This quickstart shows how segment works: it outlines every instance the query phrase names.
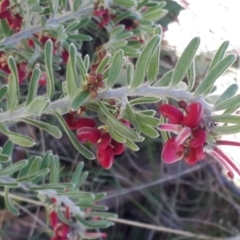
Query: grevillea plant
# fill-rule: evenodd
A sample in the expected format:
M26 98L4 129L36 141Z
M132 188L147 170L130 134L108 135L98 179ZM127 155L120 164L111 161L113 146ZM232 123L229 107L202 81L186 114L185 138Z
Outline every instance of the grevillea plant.
M106 194L86 192L79 190L89 174L83 171L83 163L79 163L68 183L60 181L60 164L58 156L49 151L38 156L34 155L26 159L14 163L11 156L15 145L31 148L37 143L30 137L13 131L13 125L22 122L43 130L59 140L64 132L77 151L87 159L97 161L100 167L107 169L112 168L115 156L122 154L127 149L138 151L138 142L144 141L145 137L155 138L162 137L164 141L162 152L159 151L159 163L172 164L177 161L185 161L190 165L206 159L206 155L210 155L226 168L229 177L233 178L235 173L240 175L240 168L217 146L228 145L239 147L240 143L224 140L224 135L240 132L240 117L233 114L240 106L240 95L236 95L238 85L232 84L219 96L210 101L209 95L215 92L215 81L236 61L236 56L231 54L225 56L229 42L224 42L216 53L204 78L199 82L195 83L195 68L194 59L201 40L197 37L192 39L183 52L174 69L159 77L159 68L162 28L154 23L167 13L164 2L148 0L55 0L48 1L35 0L0 0L0 73L3 83L0 89L1 108L0 117L0 132L9 138L0 151L0 184L4 189L5 207L13 214L20 214L11 195L12 190L20 189L34 193L47 208L50 229L48 238L53 240L105 238L106 234L95 230L112 226L111 218L116 218L115 214L104 212L107 208L97 204ZM84 43L91 41L94 33L104 34L108 39L96 48L93 55L84 48ZM50 115L59 121L59 127L44 121L42 115ZM159 111L153 109L141 110L138 105L156 103ZM61 68L67 72L64 79L59 81L58 72Z

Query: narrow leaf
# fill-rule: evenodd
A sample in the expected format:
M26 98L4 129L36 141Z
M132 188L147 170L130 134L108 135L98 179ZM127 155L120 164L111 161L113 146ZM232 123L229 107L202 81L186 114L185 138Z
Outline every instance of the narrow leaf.
M133 79L131 88L134 89L136 88L143 83L147 70L149 62L151 58L154 51L160 42L160 36L154 36L147 44L142 51L142 52L137 61L135 71L134 77Z
M4 196L6 208L7 208L9 212L10 212L14 215L19 215L19 211L18 210L12 203L9 196L9 188L7 187L5 187L4 194L5 192Z
M193 61L190 66L187 72L188 84L188 88L186 89L190 92L193 88L195 84L195 61L193 58Z
M74 111L78 109L84 102L89 96L89 91L85 90L84 90L79 93L77 95L73 100L71 106L72 110Z
M12 133L7 134L9 139L10 140L15 144L19 145L20 146L27 147L31 147L35 145L35 141L31 138L20 134L11 132Z
M212 89L214 83L228 68L229 67L235 62L236 58L236 56L231 54L224 58L215 65L207 74L196 89L194 94L195 96L204 95L205 92L207 92Z
M236 95L236 96L229 99L220 103L215 105L214 108L215 111L223 110L231 108L236 108L240 107L240 94L238 95Z
M48 78L47 85L47 96L51 99L54 93L55 89L55 85L53 71L53 43L50 39L46 42L44 50L45 56L46 71L47 75L47 80Z
M127 7L133 7L137 6L137 2L134 0L113 0L113 2L124 6Z
M80 163L79 163L76 169L73 174L71 182L75 184L77 187L78 181L82 173L83 167L84 167L84 163L82 162Z
M127 65L127 85L130 86L131 86L134 75L134 67L132 63L130 62L128 62Z
M67 65L66 75L67 83L67 90L70 97L72 97L75 95L77 88L76 71L76 58L77 50L76 48L72 43L69 48L69 57Z
M6 95L8 91L8 87L6 84L4 87L3 85L0 89L0 101L2 101L2 100Z
M97 73L102 73L109 63L111 58L111 55L107 54L100 63L97 68L96 73L99 74Z
M91 160L95 159L95 157L93 153L88 150L78 141L73 133L68 127L65 121L62 116L58 113L55 113L55 115L63 128L65 131L70 140L78 152L88 159Z
M35 179L40 177L41 178L42 178L47 175L50 171L49 169L42 169L37 172L33 174L28 174L22 177L17 179L18 182L30 182L35 180Z
M109 88L113 87L116 82L117 81L120 74L120 72L122 68L123 59L122 56L118 50L114 55L113 58L110 69L106 82L106 86Z
M127 104L125 110L124 114L124 118L128 119L132 125L133 125L136 130L137 133L140 133L140 126L136 118L135 114L133 110L129 104Z
M155 83L154 82L153 86L169 86L171 82L173 74L173 70L170 71L166 73L165 74L164 76Z
M12 73L11 73L8 78L9 87L8 88L8 93L7 106L9 111L14 111L18 104L18 82L17 84L16 79Z
M222 60L224 56L229 45L229 41L226 41L222 43L222 44L216 53L209 67L208 71L210 71L218 62Z
M39 78L40 80L41 73L40 69L36 66L33 72L31 77L30 84L28 91L27 101L26 102L26 106L27 106L35 99L37 95L37 91L39 83Z
M138 105L148 104L153 103L159 102L161 99L157 97L145 96L147 97L141 97L131 100L130 103L131 106Z
M237 93L238 89L238 85L234 83L235 84L230 85L216 100L214 104L215 105L217 105L231 98Z
M59 177L60 172L59 170L60 168L59 161L58 157L56 157L52 155L49 156L50 160L50 166L49 164L50 172L50 183L58 183L59 181L59 179L60 175Z
M2 150L2 154L8 155L10 157L12 155L14 144L10 141L8 140L4 145Z
M26 160L22 160L9 166L5 168L0 170L0 176L6 176L11 175L16 172L20 170L26 166L28 165L28 161Z
M40 116L42 115L44 111L47 107L49 105L50 101L48 98L49 97L44 96L40 96L38 97L33 100L32 101L28 106L26 110L27 113L32 115L35 116Z
M231 123L240 124L240 116L228 115L222 114L224 115L215 115L211 116L211 120L213 121L227 123Z
M194 58L200 43L200 39L197 37L195 38L193 38L183 52L178 61L173 72L171 84L173 87L177 85L178 83L182 81L188 70Z
M10 161L10 157L8 155L4 154L0 154L0 162L6 162Z
M214 127L213 131L216 133L223 135L233 134L238 133L240 132L240 124L236 124L238 125L228 126L218 126Z
M62 137L62 134L58 127L51 125L51 124L36 120L31 119L27 119L28 118L24 119L21 119L22 122L25 122L35 126L47 132L51 135L58 139Z

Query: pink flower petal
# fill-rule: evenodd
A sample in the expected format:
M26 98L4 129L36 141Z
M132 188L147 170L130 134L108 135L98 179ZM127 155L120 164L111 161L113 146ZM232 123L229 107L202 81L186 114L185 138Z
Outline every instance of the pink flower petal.
M175 124L180 124L183 118L183 114L181 110L180 110L174 106L169 104L162 104L159 108L160 113L163 117L168 118L170 123Z

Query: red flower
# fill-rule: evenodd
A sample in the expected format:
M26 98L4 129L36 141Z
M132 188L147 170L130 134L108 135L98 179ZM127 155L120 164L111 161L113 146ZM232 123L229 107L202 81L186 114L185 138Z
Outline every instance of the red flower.
M97 158L99 162L102 166L102 167L106 169L110 169L112 165L114 160L114 156L113 149L112 147L108 145L105 149L99 148L98 146L97 151Z
M101 131L99 129L92 127L82 127L77 130L77 138L80 142L85 143L88 141L94 144L97 143L101 136Z
M158 128L163 131L168 131L177 134L177 137L171 137L164 145L162 151L162 158L165 163L173 163L183 158L188 164L194 164L201 160L205 159L205 153L207 153L216 159L220 163L228 170L228 176L231 178L235 177L233 171L236 171L240 176L240 171L239 167L220 150L216 145L225 145L240 146L240 143L228 141L221 141L217 140L215 144L207 142L207 135L213 133L206 130L208 129L204 127L202 116L203 116L203 105L199 102L194 102L188 105L184 101L180 101L178 106L185 111L184 113L179 109L169 104L164 104L159 108L162 115L168 119L170 123L162 124Z
M15 12L17 8L15 6L14 10L10 5L10 1L8 0L3 0L0 5L0 19L6 19L7 22L10 28L15 32L21 31L20 30L22 25L23 19L19 14Z

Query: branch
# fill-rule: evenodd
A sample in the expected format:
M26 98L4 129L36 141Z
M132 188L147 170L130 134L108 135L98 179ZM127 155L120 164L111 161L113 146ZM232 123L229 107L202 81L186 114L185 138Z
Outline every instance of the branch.
M126 87L122 87L114 89L105 90L99 93L97 99L108 99L115 98L122 99L126 97L152 96L172 98L176 100L183 100L189 102L200 101L203 105L207 115L210 115L212 108L203 98L199 97L194 97L193 94L185 90L173 89L169 87L152 87L147 85L143 85L133 90ZM50 103L43 113L44 114L53 114L57 111L63 114L64 113L70 110L71 102L72 102L71 97L67 96L65 97ZM26 112L26 106L20 108L13 112L6 112L0 114L0 122L15 122L22 118L31 117L35 117ZM91 100L90 96L85 102Z

